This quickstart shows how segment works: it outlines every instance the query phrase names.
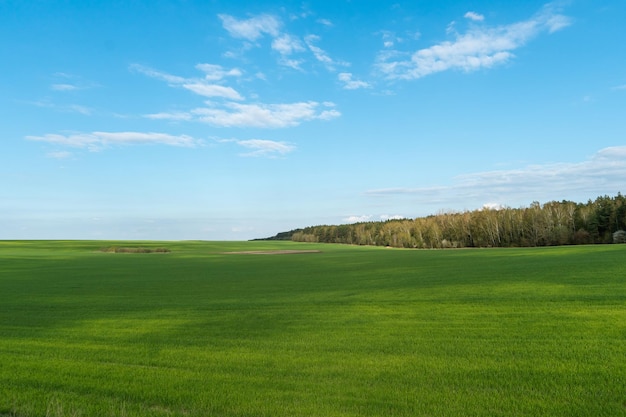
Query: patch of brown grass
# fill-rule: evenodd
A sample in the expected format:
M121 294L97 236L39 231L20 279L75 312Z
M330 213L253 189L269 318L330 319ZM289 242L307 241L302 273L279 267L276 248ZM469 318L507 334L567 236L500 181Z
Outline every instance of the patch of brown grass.
M172 251L167 248L162 247L156 248L134 247L119 247L114 246L110 247L101 248L99 252L110 253L168 253Z
M234 254L255 255L278 255L295 254L318 253L322 252L319 250L267 250L263 251L247 251L225 252L221 252L224 254Z

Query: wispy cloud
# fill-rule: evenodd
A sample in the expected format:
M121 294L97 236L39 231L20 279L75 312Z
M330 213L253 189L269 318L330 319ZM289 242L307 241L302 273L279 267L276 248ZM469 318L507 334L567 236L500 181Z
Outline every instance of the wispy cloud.
M97 151L110 146L119 145L159 144L172 146L195 147L201 144L202 142L186 135L173 135L161 133L147 132L93 132L91 133L57 134L46 134L42 136L26 136L26 140L44 142L60 146L66 146L76 148L83 148L92 151Z
M275 16L267 14L263 14L246 19L238 19L232 16L225 14L221 14L217 16L221 19L224 28L228 31L231 36L251 41L255 41L264 35L267 34L274 37L278 36L281 23L279 19Z
M60 112L67 113L77 113L88 116L93 114L93 109L86 106L75 104L59 104L52 101L48 98L39 100L26 103L39 107L52 109Z
M371 215L352 215L342 219L344 222L349 223L360 223L369 221L373 218L372 217Z
M303 71L303 64L308 61L302 56L306 53L310 53L315 61L322 63L330 71L335 71L336 66L350 66L347 62L334 59L323 49L317 44L321 39L317 34L309 34L302 37L282 31L283 23L279 17L268 14L262 14L243 19L238 19L230 15L221 14L217 16L221 19L224 28L233 38L245 40L244 50L254 47L260 47L261 43L257 41L267 36L271 39L271 49L279 54L278 62L280 65ZM329 27L333 26L331 22L327 20L317 22ZM231 52L226 54L232 58L238 55ZM301 17L306 18L307 14Z
M427 187L409 188L402 187L370 190L365 193L370 196L409 196L425 204L453 204L461 201L476 204L496 201L506 204L510 201L529 200L539 200L543 198L566 198L570 195L584 194L594 196L599 194L623 191L626 183L626 146L603 148L585 161L577 163L560 163L528 166L522 169L481 172L458 176L452 185Z
M392 48L396 43L400 41L400 40L393 32L384 30L386 31L380 31L382 38L383 42L383 46L386 48Z
M181 85L183 88L188 90L196 94L206 97L216 97L223 98L231 100L242 100L243 98L238 92L231 87L229 87L213 84L209 84L202 82L193 82L189 83L185 83Z
M205 78L187 78L170 74L137 64L132 64L129 70L137 72L155 79L167 82L170 86L183 88L204 97L210 97L223 98L231 100L242 100L243 98L236 90L231 87L221 85L211 81L219 81L228 76L233 76L238 77L242 75L241 71L237 69L226 70L222 67L218 65L208 64L199 64L195 67L204 72Z
M475 12L471 11L469 11L463 16L466 18L473 21L484 21L484 16Z
M346 67L350 65L350 64L344 61L339 61L332 59L328 53L324 50L315 44L322 38L316 35L309 35L305 37L305 42L308 48L313 54L316 60L323 64L330 71L335 71L336 66L341 66Z
M321 18L316 20L317 22L318 23L328 27L330 27L334 26L332 22L328 19Z
M73 91L78 90L81 88L77 86L72 84L63 83L61 84L52 84L50 88L55 91Z
M131 69L153 78L166 82L173 87L182 87L196 94L209 98L216 97L224 99L219 101L206 101L206 107L199 107L186 111L168 111L146 114L145 118L156 120L189 121L197 121L220 127L243 127L280 128L296 126L305 121L316 120L328 120L341 116L340 112L334 108L334 103L309 101L290 103L269 104L263 103L240 103L246 99L231 87L213 83L208 83L202 79L188 79L135 64ZM229 76L238 77L243 74L239 69L225 70L221 66L209 64L200 64L195 67L201 70L207 75L208 79L219 81Z
M73 156L72 152L66 151L54 151L46 154L47 158L60 159L67 159Z
M372 88L371 84L367 82L359 80L354 80L352 77L352 73L338 73L338 79L344 84L343 87L345 89L351 90L363 88Z
M188 112L164 112L144 115L145 118L178 121L195 121L209 124L218 127L234 127L243 128L247 127L266 128L283 128L296 126L306 121L317 120L330 120L342 114L334 108L334 103L321 103L311 101L283 104L244 104L232 102L223 104L219 107L204 107L196 108Z
M131 71L135 71L152 78L167 82L172 85L176 85L186 83L187 79L183 77L173 75L160 71L138 64L132 64L128 67Z
M155 120L164 120L181 121L185 121L192 120L193 116L187 112L159 112L161 113L145 114L144 117Z
M301 40L291 35L287 34L282 34L274 39L272 42L272 49L284 55L289 55L295 52L301 52L305 50L305 48Z
M245 148L250 149L250 152L246 152L241 156L260 157L270 157L283 156L295 150L295 146L285 142L280 142L268 140L254 139L249 140L240 140L236 141L237 144Z
M404 219L407 217L400 215L394 215L382 214L377 216L371 215L353 215L343 218L342 221L348 223L360 223L372 221L375 217L381 221L396 220Z
M314 101L285 104L251 104L229 103L221 108L213 108L209 107L193 109L191 113L200 121L221 127L244 127L277 128L296 126L304 121L317 120L328 120L340 116L339 112L325 103L321 105Z
M66 110L66 111L78 113L85 115L91 115L94 111L90 108L85 106L73 104L72 105L64 106L61 108Z
M82 77L75 75L61 72L57 72L51 75L54 80L54 82L50 85L50 89L57 92L68 92L72 91L83 90L93 88L98 86L98 84L84 80Z
M197 69L205 73L205 79L211 81L219 81L225 78L230 77L240 77L244 74L239 68L233 68L228 70L224 69L221 65L204 63L196 64Z
M222 143L233 143L248 150L248 151L240 154L240 156L249 157L261 157L274 158L284 156L290 153L296 149L295 145L287 142L276 141L260 139L238 140L240 139L213 139L217 142Z
M392 220L398 220L405 219L406 217L402 215L391 215L383 214L378 217L383 221Z
M543 32L553 33L573 23L570 18L561 14L551 5L548 5L530 19L508 25L493 27L474 27L462 35L453 30L456 38L451 41L446 41L407 55L399 52L391 53L386 50L379 54L377 65L378 70L386 77L390 79L415 79L439 72L450 70L462 70L467 72L484 68L490 68L510 61L514 56L513 52ZM473 20L478 21L478 15L472 15Z
M302 70L301 66L305 61L302 59L294 59L290 57L293 54L302 52L306 50L302 41L298 38L288 34L282 34L274 39L272 42L272 49L278 52L281 56L279 63L282 65L298 70Z

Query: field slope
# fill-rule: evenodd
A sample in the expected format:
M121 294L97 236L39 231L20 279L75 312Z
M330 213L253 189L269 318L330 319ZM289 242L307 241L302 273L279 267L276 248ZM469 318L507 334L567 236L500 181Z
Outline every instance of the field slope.
M278 242L162 242L0 241L0 416L268 416L626 416L626 245L432 251ZM166 248L170 252L132 248ZM111 247L126 248L119 254Z

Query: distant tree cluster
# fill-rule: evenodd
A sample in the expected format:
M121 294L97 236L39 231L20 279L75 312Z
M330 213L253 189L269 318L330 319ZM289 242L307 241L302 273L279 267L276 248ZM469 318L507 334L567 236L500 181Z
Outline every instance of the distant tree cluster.
M602 196L583 204L570 201L554 201L543 204L534 201L529 207L519 208L482 209L472 211L445 213L415 219L393 220L382 222L366 222L342 225L326 225L309 227L279 234L281 239L289 239L301 242L317 242L416 248L508 247L517 247L609 243L613 243L614 236L624 236L617 231L626 230L626 198L619 193L616 197Z

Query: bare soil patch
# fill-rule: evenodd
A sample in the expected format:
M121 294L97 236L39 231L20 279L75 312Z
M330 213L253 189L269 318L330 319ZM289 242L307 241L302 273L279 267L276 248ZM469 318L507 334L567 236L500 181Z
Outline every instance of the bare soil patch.
M319 250L267 250L263 251L244 251L226 252L222 252L222 254L232 254L253 255L280 255L297 254L320 253L322 252Z
M115 246L111 247L106 247L99 250L100 252L109 253L167 253L171 252L170 249L161 247L157 248L133 247L118 247Z

